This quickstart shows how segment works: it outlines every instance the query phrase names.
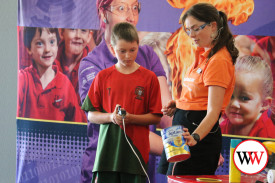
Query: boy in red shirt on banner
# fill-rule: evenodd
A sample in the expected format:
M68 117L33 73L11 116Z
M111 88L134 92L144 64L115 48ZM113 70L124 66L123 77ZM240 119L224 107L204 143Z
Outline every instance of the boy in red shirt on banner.
M111 50L118 60L116 64L99 72L94 79L87 96L82 106L83 110L88 111L88 121L100 124L100 132L93 172L94 172L92 182L105 183L103 182L125 183L130 181L134 183L145 183L147 174L145 170L149 159L149 153L150 149L149 140L149 125L159 123L162 116L161 107L162 109L160 89L159 83L157 77L153 72L146 69L135 62L138 53L139 41L138 35L135 27L128 23L119 23L114 26L111 37ZM119 105L127 111L124 119L118 113L118 109ZM125 121L125 129L123 123Z
M78 78L78 73L80 62L90 51L88 44L92 38L92 32L88 29L65 29L61 28L63 29L59 29L60 37L61 37L61 41L58 46L58 50L57 57L55 63L58 67L59 71L66 75L71 82L75 90L80 107L81 105L80 97L78 93L79 89ZM86 116L83 110L82 112L83 118L86 120L82 122L87 122Z
M272 101L273 83L272 73L269 64L264 60L259 57L251 56L243 56L237 60L235 65L236 73L236 82L234 91L230 102L225 111L226 117L220 125L223 134L228 134L248 136L258 137L275 138L275 125L272 121L268 115L268 110L270 107Z
M78 71L80 62L90 51L88 44L92 38L92 32L88 29L59 29L61 40L60 44L58 46L58 51L57 55L56 64L61 72L67 76L71 82L73 86L74 87L79 100L79 104L81 104L79 95L78 94L79 89L78 82Z
M57 29L49 28L25 27L24 30L24 42L29 54L32 58L32 65L24 69L19 71L18 78L19 79L18 86L18 103L17 116L21 117L52 120L67 121L74 121L79 122L84 121L81 109L80 108L74 88L68 78L58 70L57 66L53 65L57 55L59 36Z

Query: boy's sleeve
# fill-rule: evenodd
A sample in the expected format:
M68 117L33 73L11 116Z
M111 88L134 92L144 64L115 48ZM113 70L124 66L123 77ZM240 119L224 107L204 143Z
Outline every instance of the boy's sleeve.
M228 88L230 85L232 81L232 77L234 77L234 66L231 61L230 58L221 58L213 60L209 63L209 64L206 71L205 70L204 79L205 86L215 85L216 86L220 86L224 88Z
M153 75L151 83L151 86L149 95L149 112L153 114L158 114L163 115L163 113L161 111L162 108L161 95L159 82L156 76L154 75Z
M86 111L101 111L102 108L101 103L102 101L100 89L99 75L97 75L93 81L91 86L85 99L83 103L81 108Z
M25 111L24 112L25 107L24 103L26 102L23 102L27 99L25 98L26 94L26 85L27 79L25 77L24 72L20 70L18 74L18 89L17 93L18 97L17 102L17 117L24 117Z

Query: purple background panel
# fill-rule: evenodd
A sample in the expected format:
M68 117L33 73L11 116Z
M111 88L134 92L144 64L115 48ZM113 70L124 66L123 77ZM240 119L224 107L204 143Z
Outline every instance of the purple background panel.
M18 26L50 27L63 28L81 28L98 29L98 20L96 10L95 0L27 0L29 1L18 0ZM180 15L183 10L174 8L169 5L166 0L140 0L141 4L141 11L139 21L137 27L139 31L162 32L173 32L181 26L178 23ZM275 0L255 0L255 9L248 21L238 26L231 25L232 32L236 35L250 35L253 33L254 35L271 36L275 36L275 27L274 23L275 19L274 12ZM268 25L268 27L262 29L260 28Z
M174 8L165 0L139 0L140 3L141 1L141 10L139 18L139 21L137 25L137 30L141 31L158 32L173 32L182 26L179 23L179 18L183 10L181 9Z
M67 124L44 122L17 119L17 178L16 182L29 183L44 183L53 182L51 183L64 182L76 183L80 181L80 176L82 157L83 154L88 142L86 125Z
M253 14L249 17L248 21L238 26L231 25L230 27L233 34L238 35L245 35L266 36L275 36L275 11L274 13L275 1L273 0L254 0L255 5ZM266 28L262 28L262 27L266 27Z
M98 24L98 20L96 10L95 0L28 0L26 1L22 0L18 0L18 25L24 26L35 27L44 27L67 28L96 28Z

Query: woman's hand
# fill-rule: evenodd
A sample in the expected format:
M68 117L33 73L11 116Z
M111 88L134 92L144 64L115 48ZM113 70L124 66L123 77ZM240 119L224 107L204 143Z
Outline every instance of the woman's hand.
M176 110L176 102L174 100L170 100L167 105L163 107L161 111L162 111L164 115L171 116L169 117L173 116Z
M183 134L182 134L186 141L187 145L192 146L196 145L197 143L197 142L193 137L193 135L192 137L188 130L188 128L183 128L184 131Z
M223 165L224 161L224 159L221 153L220 156L218 164L218 167Z

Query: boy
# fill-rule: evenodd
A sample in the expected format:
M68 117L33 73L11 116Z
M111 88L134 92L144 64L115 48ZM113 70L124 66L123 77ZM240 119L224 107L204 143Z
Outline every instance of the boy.
M58 71L57 67L53 65L57 54L59 37L57 29L47 28L25 27L24 30L24 43L30 56L32 57L32 65L19 72L18 101L18 106L17 115L21 117L52 120L69 121L76 121L80 122L84 120L82 117L81 110L78 103L75 91L70 82L65 75Z
M93 182L130 182L146 182L146 174L142 168L147 164L149 156L149 124L159 124L162 115L161 108L161 98L158 80L155 74L139 65L135 61L138 52L139 40L135 27L128 23L120 23L114 26L111 37L111 49L113 54L117 57L118 61L115 65L98 73L93 82L86 98L81 108L88 111L88 121L100 124L100 131L99 140L93 172ZM126 132L127 137L130 141L139 157L137 158L125 138L124 131ZM118 109L119 105L127 111L124 118L118 114ZM125 129L123 127L123 120L125 123ZM138 158L141 159L142 165L139 162Z

